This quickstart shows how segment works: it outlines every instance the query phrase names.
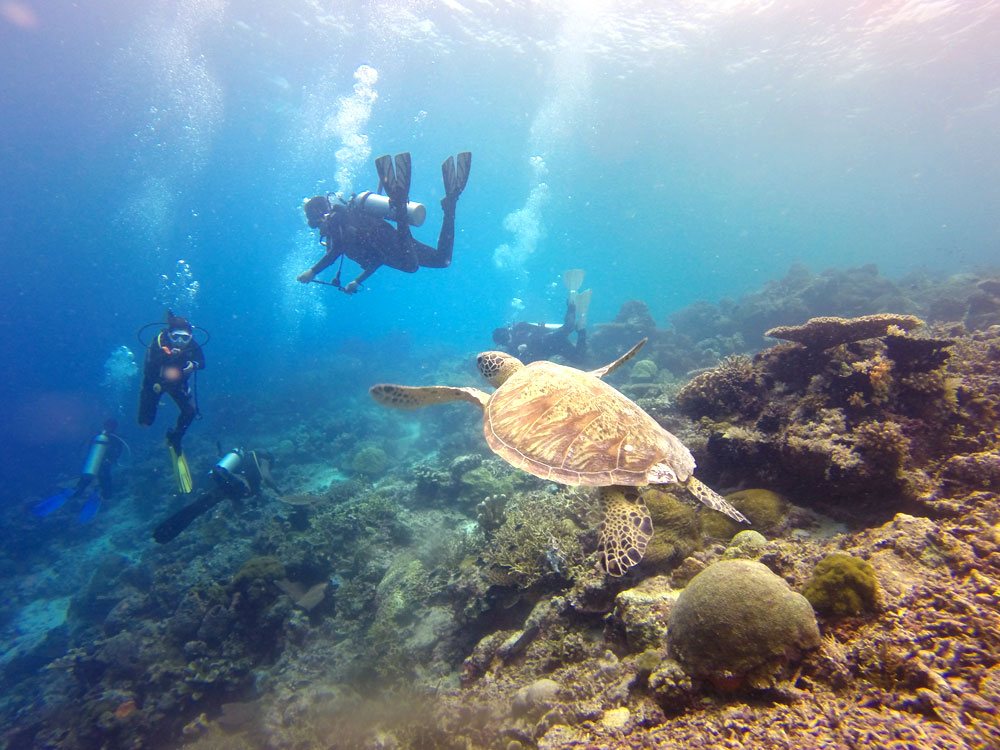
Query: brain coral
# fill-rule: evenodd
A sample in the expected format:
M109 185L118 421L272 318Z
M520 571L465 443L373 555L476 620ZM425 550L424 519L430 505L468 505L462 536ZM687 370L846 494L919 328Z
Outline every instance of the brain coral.
M748 560L722 560L711 565L694 577L680 595L670 614L668 629L668 643L673 654L689 675L711 681L718 689L736 689L745 685L762 688L774 685L786 666L798 659L803 651L820 646L820 636L814 612L809 602L763 564Z
M877 580L872 566L865 560L845 554L836 553L827 556L817 564L811 578L802 593L816 610L837 616L861 614L866 611L872 611L876 608Z

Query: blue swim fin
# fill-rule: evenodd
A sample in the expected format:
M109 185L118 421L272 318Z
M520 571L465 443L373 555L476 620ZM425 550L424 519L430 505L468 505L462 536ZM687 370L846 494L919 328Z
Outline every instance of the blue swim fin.
M32 511L35 516L41 518L45 517L62 507L72 494L72 490L68 488L42 501L33 507Z
M94 489L88 497L85 503L79 513L78 518L78 522L82 524L90 521L96 515L100 508L101 504L101 498L98 491Z

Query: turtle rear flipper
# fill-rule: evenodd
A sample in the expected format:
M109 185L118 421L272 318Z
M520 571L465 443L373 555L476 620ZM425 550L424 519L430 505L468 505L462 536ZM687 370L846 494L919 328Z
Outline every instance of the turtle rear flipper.
M751 524L748 519L720 495L692 475L683 485L691 495L711 509L718 511L741 523Z
M460 400L468 401L484 408L490 396L476 388L443 386L408 386L389 384L378 384L370 387L369 392L374 399L384 406L400 409L414 409L436 404L447 403Z
M609 575L617 577L625 575L629 569L640 562L653 533L652 521L646 505L635 488L613 486L600 489L604 516L599 529L598 550L602 566Z

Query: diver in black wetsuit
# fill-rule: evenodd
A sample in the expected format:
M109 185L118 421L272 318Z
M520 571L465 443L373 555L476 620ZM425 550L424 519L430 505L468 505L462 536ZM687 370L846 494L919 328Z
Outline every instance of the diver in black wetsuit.
M362 267L362 274L341 287L339 269L332 284L351 295L382 265L409 273L416 272L420 267L445 268L451 264L455 235L455 213L458 198L465 187L471 166L471 153L463 152L454 157L450 157L441 165L446 195L441 201L444 217L436 249L412 238L407 210L411 170L410 153L396 154L394 169L392 157L385 155L375 161L380 180L379 191L384 188L389 199L388 215L382 218L367 209L364 200L353 199L345 205L332 205L327 196L316 196L305 202L304 209L309 226L320 230L320 240L325 244L326 253L313 267L296 277L302 283L312 282L318 274L343 257L349 258ZM394 229L387 220L395 221Z
M189 381L195 372L205 367L205 358L202 348L194 338L193 326L185 319L168 310L166 325L149 343L145 356L138 414L139 425L150 426L154 422L159 401L163 393L167 393L177 405L180 411L175 426L167 431L166 438L170 447L178 456L182 455L181 441L186 431L198 413L196 400Z
M175 538L197 518L227 498L238 504L243 500L258 495L264 486L279 494L283 494L271 474L274 458L270 452L237 448L224 455L211 470L213 485L202 493L197 499L161 523L154 531L154 539L160 543L165 543Z
M579 269L570 269L563 274L563 281L569 292L564 320L561 325L556 324L517 322L493 330L493 341L506 352L515 356L524 363L550 359L554 356L560 356L573 365L583 365L586 357L586 318L591 298L591 290L579 291L585 273ZM575 342L570 342L570 336L576 332Z
M548 360L555 356L561 356L574 365L582 365L586 352L586 329L577 327L575 303L568 302L563 324L558 327L549 327L552 324L517 322L495 329L493 333L493 339L496 344L526 364L540 360ZM576 334L576 343L570 342L570 336L575 330Z

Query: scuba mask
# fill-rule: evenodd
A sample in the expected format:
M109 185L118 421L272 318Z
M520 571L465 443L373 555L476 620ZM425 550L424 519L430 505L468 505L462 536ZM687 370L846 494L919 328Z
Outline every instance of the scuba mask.
M192 331L184 329L175 329L169 331L167 336L170 342L176 346L181 347L187 346L191 341L193 337Z

